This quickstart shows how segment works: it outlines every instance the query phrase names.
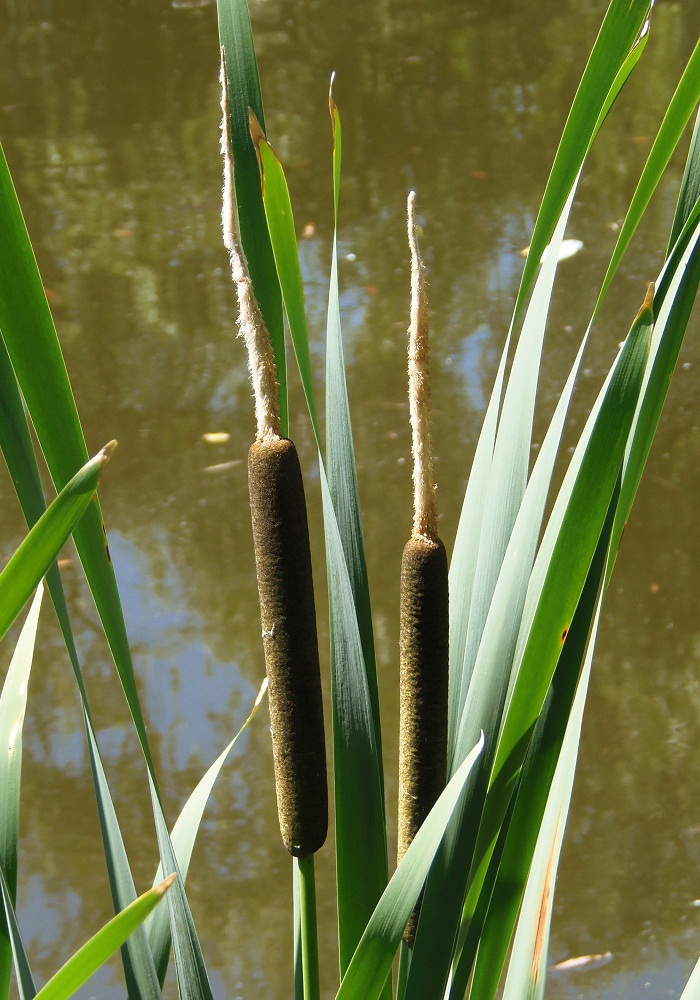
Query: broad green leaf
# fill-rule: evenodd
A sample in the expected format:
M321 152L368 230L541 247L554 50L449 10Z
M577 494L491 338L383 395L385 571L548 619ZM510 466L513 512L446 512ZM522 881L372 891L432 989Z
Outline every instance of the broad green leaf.
M341 970L345 970L388 879L384 819L383 787L367 676L351 585L324 467L320 462L327 561L329 601L332 612L330 632L331 647L337 883L338 891L338 927Z
M102 468L111 453L113 445L108 445L76 474L62 490L22 542L0 574L0 638L4 635L19 613L34 589L50 567L60 549L85 513L94 497Z
M521 499L514 526L508 525L508 537L499 539L498 546L508 546L499 552L497 565L487 566L489 551L485 551L474 579L474 589L488 588L490 604L480 612L485 618L480 635L474 635L473 669L469 669L465 648L465 675L470 676L459 725L454 732L450 749L453 770L483 730L485 736L484 771L490 770L501 720L501 711L511 679L511 664L517 639L520 616L524 604L558 446L583 349L582 345L544 440L524 499L521 495L522 482L516 487L495 469L489 480L498 486L487 503L481 529L496 549L494 507L499 514L507 502L497 496L515 487ZM440 862L431 877L422 906L426 916L416 939L406 994L409 999L424 996L427 989L440 993L439 982L446 982L451 962L452 943L447 928L458 927L480 815L480 799L486 794L486 784L473 784L473 797L465 799L453 820L440 852ZM558 256L556 249L563 236L569 210L566 206L552 244L554 251L540 273L518 348L518 363L510 376L531 382L523 394L512 390L500 435L516 421L523 407L532 406L535 372L528 371L522 352L530 350L538 357ZM501 444L499 460L507 471L515 456L510 446ZM528 429L527 442L521 445L524 477L530 450ZM456 614L465 615L465 609L457 609Z
M0 245L0 332L56 489L60 492L89 458L60 347L28 234L3 152L0 146L0 231L3 235ZM134 677L131 656L113 569L105 542L105 531L99 504L96 500L88 509L72 534L94 598L147 762L152 764ZM31 522L32 514L27 510L25 514Z
M171 841L183 883L187 878L192 852L203 814L213 787L232 748L254 718L267 690L267 678L262 684L249 715L235 736L210 766L188 798L176 821L171 834ZM155 911L145 924L145 929L161 985L166 973L171 943L170 924L166 910L160 909ZM163 867L159 865L153 885L159 884L163 876Z
M618 236L617 242L601 287L594 312L597 313L615 272L629 244L642 216L695 109L700 98L700 40L689 61L668 107L644 168ZM680 227L673 226L669 252L679 233Z
M280 416L283 434L288 434L287 391L287 367L284 348L284 322L282 312L282 297L267 229L260 190L260 177L250 134L248 114L251 108L264 132L265 122L253 37L246 0L217 0L220 42L223 49L228 85L231 132L231 147L241 239L256 297L272 342L279 387Z
M136 898L136 892L124 844L92 724L86 704L83 699L83 712L103 845L114 908L117 913L127 908ZM161 991L156 969L149 947L144 926L138 926L122 947L122 958L129 997L133 1000L161 1000Z
M27 701L27 695L43 589L40 583L28 615L22 628L0 695L0 869L4 874L10 902L16 904L22 750L22 734ZM11 944L9 931L2 912L0 914L0 997L6 998L9 990Z
M575 179L602 124L601 114L609 109L616 94L615 87L623 81L619 75L626 63L645 23L650 5L649 0L612 0L589 58L571 108L559 145L537 218L515 307L515 316L519 314L530 289L543 252L547 245Z
M480 435L460 518L450 570L450 694L448 725L448 745L453 748L474 658L466 654L467 632L471 616L465 609L470 608L475 591L475 576L490 474L493 464L493 451L506 364L516 323L534 277L536 268L590 147L620 91L644 50L648 33L645 29L635 44L628 25L620 21L620 4L612 3L606 21L609 30L623 30L633 46L613 76L607 94L601 90L601 81L611 79L609 65L602 75L593 69L596 64L592 56L577 93L578 109L575 116L573 107L567 125L568 139L560 144L536 224L536 229L494 386ZM581 149L575 149L576 137L581 138ZM619 40L618 51L624 51L624 41ZM538 244L536 236L540 229L543 236ZM602 30L597 46L601 44Z
M549 935L554 894L554 884L571 798L585 703L593 656L594 640L588 642L588 649L553 779L530 869L515 937L503 996L504 1000L543 1000ZM600 598L596 611L593 632L597 632L602 596L602 580L605 572L601 566L598 576ZM475 991L474 997L481 995Z
M453 745L449 748L452 771L459 763L483 728L490 755L493 730L498 728L503 701L510 676L509 667L517 638L518 623L541 524L549 481L544 483L535 506L521 522L529 536L524 550L522 540L509 561L519 563L520 579L510 589L506 604L507 614L499 614L496 628L498 651L484 650L482 639L514 526L526 491L537 385L546 325L558 262L558 249L562 241L576 189L574 184L559 220L547 255L538 277L516 349L500 415L485 503L485 512L479 535L479 552L475 569L474 592L468 611L468 623L462 679L463 692L460 701L460 723ZM474 671L480 653L481 667L477 677ZM529 553L525 559L520 558L523 551Z
M388 880L383 793L383 774L378 696L371 615L350 415L345 376L339 302L337 259L337 230L342 137L340 116L331 96L330 108L333 131L334 231L327 320L326 375L327 490L323 491L332 632L332 674L338 911L341 976L346 970L360 936ZM375 759L368 757L368 734ZM362 881L355 877L358 869L366 873ZM351 654L350 675L345 660ZM354 676L355 684L348 683L348 676Z
M293 214L286 179L280 162L266 139L258 122L253 118L251 122L251 132L257 153L262 181L262 193L266 219L292 341L307 403L319 449L320 443L304 304L303 282L299 263Z
M68 1000L108 959L141 924L152 910L158 905L175 880L173 874L157 887L150 889L117 915L73 955L65 964L36 995L37 1000Z
M460 737L463 742L479 719L488 720L492 740L495 745L506 686L509 694L514 680L511 669L516 639L556 458L576 378L587 342L587 334L583 340L540 448L506 552L482 638L474 674L474 686L470 697L469 710L465 712ZM436 890L436 904L444 909L447 897L453 895L449 877L443 890ZM489 689L498 711L478 698L481 684ZM498 690L494 679L490 677L502 662L509 668L503 675ZM472 928L463 924L456 951L464 953L466 930L473 936ZM465 857L462 881L466 879L469 866L469 858ZM461 856L461 840L457 839L454 846L455 852ZM452 864L447 862L447 871L452 873ZM460 902L455 891L454 906Z
M156 789L149 772L149 782L162 870L178 876L173 891L168 897L168 903L176 971L180 1000L213 1000L212 993L197 933L179 872L178 864Z
M626 457L619 511L613 535L614 549L622 536L650 449L694 302L700 278L700 255L697 250L700 236L700 202L697 202L667 263L659 283L665 292L662 299L660 287L658 295L662 300L658 307L658 317L651 343L649 363ZM688 240L682 235L687 232Z
M689 152L679 192L679 196L671 232L667 254L669 256L678 239L691 211L700 197L700 109L697 115L691 140Z
M12 900L1 866L0 867L0 895L2 896L4 921L8 931L18 990L20 1000L33 1000L36 994L36 989L27 956L21 936ZM10 972L9 963L7 972ZM7 960L3 956L3 961Z
M381 994L405 927L420 893L447 825L484 745L483 736L454 775L425 820L387 886L366 928L341 983L336 1000L376 1000Z
M593 622L601 601L601 591L618 491L614 496L588 576L558 663L547 700L538 720L523 768L510 818L504 823L505 837L499 858L491 861L485 889L479 892L479 913L468 916L470 945L465 944L459 959L459 966L453 978L451 997L463 996L473 963L478 941L478 952L471 985L471 997L485 1000L495 995L523 894L545 807L585 656L592 655L598 619ZM488 899L487 907L483 908L484 896ZM459 985L465 985L460 994Z
M342 151L342 130L338 108L330 95L330 106L333 134L334 228L327 320L326 353L326 466L329 487L352 587L366 668L381 772L381 737L372 621L357 477L345 371L339 301L337 243L339 188Z
M58 568L55 562L47 572L46 579L72 665L82 704L104 849L115 911L119 913L137 897L111 796L100 758L91 720L89 707ZM24 408L4 344L0 337L0 402L4 418L0 423L0 443L28 525L32 526L45 511L46 506L35 456L33 451ZM129 995L136 1000L159 1000L161 993L153 962L143 931L139 927L123 946L122 954Z
M595 551L621 465L645 370L653 319L649 294L630 332L617 362L574 481L570 484L566 477L550 519L556 533L533 620L531 624L498 747L492 782L510 780L518 771L524 755L524 744L537 718L569 628ZM559 525L560 510L564 512Z

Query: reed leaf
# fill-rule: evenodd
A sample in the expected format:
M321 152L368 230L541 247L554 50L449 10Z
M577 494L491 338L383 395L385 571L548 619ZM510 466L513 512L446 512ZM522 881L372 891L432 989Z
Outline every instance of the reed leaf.
M0 246L0 332L55 486L59 492L88 460L86 445L52 318L28 234L3 152L0 146L0 231L4 234ZM133 668L115 576L104 541L105 531L98 501L88 506L83 520L74 530L74 540L89 583L118 672L146 760L151 765L150 751L135 683ZM28 510L25 515L30 520L34 513Z
M385 890L365 930L355 953L341 983L336 1000L375 1000L380 996L407 922L417 900L447 825L484 746L483 734L450 781L431 810L406 852Z
M3 873L10 902L14 907L16 900L22 754L22 732L39 615L44 585L40 583L21 632L4 681L0 699L0 869ZM0 913L0 998L8 997L11 963L11 937L6 923Z
M186 882L192 853L202 817L215 783L233 747L254 718L267 690L267 679L262 684L249 715L233 738L206 771L186 801L172 829L171 840L182 881ZM170 923L166 912L161 907L149 917L145 925L149 946L161 985L165 977L171 945ZM154 881L154 887L163 879L163 867L160 863Z
M11 947L12 956L16 977L17 988L20 1000L33 1000L36 994L36 989L25 948L22 940L14 907L3 871L0 865L0 893L3 903L3 915ZM11 970L8 962L6 970L8 977ZM3 955L3 961L7 961L7 956Z
M36 995L37 1000L68 1000L107 960L142 923L153 909L158 905L175 880L175 876L171 876L158 886L147 891L122 912L118 914L76 952Z

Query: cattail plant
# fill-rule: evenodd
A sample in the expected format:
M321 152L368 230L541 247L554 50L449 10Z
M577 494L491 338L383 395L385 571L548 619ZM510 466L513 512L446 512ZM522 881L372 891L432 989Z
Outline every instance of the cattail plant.
M430 399L428 321L425 269L418 247L415 214L415 191L408 196L408 236L411 255L411 315L409 333L408 374L413 463L414 513L412 534L403 551L400 591L400 717L398 857L400 861L445 785L446 778L449 628L448 609L448 568L445 548L438 536L430 435ZM403 939L411 948L414 940L419 908L415 908L406 929Z
M229 129L229 111L226 75L222 59L221 79L223 120L221 145L224 162L223 231L238 297L240 334L246 343L250 375L254 392L257 435L248 455L249 488L265 660L268 681L275 778L280 829L286 849L298 859L315 853L327 839L328 805L323 714L315 608L306 506L300 464L294 444L282 436L275 367L271 343L254 291L238 233Z

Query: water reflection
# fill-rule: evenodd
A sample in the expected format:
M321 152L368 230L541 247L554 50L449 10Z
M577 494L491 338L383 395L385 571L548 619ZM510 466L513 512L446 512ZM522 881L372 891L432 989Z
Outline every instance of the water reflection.
M121 442L101 489L148 723L170 817L245 717L263 673L244 464L253 429L252 407L219 222L217 48L214 6L48 3L6 4L0 44L0 129L47 287L91 450L115 436ZM451 544L480 419L509 320L522 258L563 121L605 4L579 2L513 3L325 3L271 0L253 5L270 137L285 161L302 242L315 367L321 376L326 285L332 227L326 88L333 68L345 135L340 262L348 371L375 613L391 825L396 785L397 566L410 525L409 436L404 382L408 276L403 217L408 186L418 189L433 318L436 469L444 541ZM552 976L549 997L634 997L649 982L650 996L675 995L700 947L699 841L694 746L698 712L695 512L700 448L696 342L690 335L652 462L627 534L604 618L556 907L551 960L611 950L614 962L597 970ZM74 683L48 613L29 700L20 880L23 925L37 975L46 976L111 913ZM277 831L267 724L263 716L237 747L207 812L190 874L190 896L218 997L288 997L290 978L290 867ZM542 381L543 410L550 411L585 324L619 224L668 96L700 27L697 6L666 3L657 9L648 57L584 177L570 227L585 249L562 267ZM127 713L76 564L64 573L101 743L138 887L150 884L156 858L144 777ZM659 263L682 165L679 159L616 286L592 342L569 431L573 434ZM325 592L313 450L298 383L291 379L295 435L309 474L319 596ZM320 862L321 930L328 993L334 984L333 864L328 848ZM2 479L5 557L22 534L9 485ZM80 995L121 997L118 962ZM207 445L203 433L224 430L230 442Z

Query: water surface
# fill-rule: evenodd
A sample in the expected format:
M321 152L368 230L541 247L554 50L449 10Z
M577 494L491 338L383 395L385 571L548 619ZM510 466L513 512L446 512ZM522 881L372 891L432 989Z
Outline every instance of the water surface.
M244 465L255 427L242 345L235 337L235 301L219 230L218 52L215 7L117 0L101 3L7 2L0 18L0 132L34 243L92 453L113 436L121 443L105 474L101 495L155 758L171 819L204 770L241 724L264 676ZM391 838L394 842L397 757L398 566L410 525L410 446L404 375L409 286L404 214L407 190L416 188L429 278L433 336L436 469L443 538L450 548L476 439L503 341L536 211L569 104L605 8L601 2L482 3L267 0L253 5L269 136L285 164L296 214L319 393L332 228L328 81L333 69L345 133L340 241L341 302L378 653ZM696 500L700 486L697 319L691 326L604 611L557 894L550 952L552 964L573 956L611 952L608 964L578 972L552 972L548 998L677 997L700 947L700 824L697 753L700 641ZM35 974L45 978L112 914L74 681L50 613L45 612L26 723L19 909ZM290 997L291 867L277 830L267 719L263 711L227 765L207 811L189 877L189 893L217 998ZM699 6L664 2L656 10L649 51L588 165L568 230L585 248L563 266L551 317L542 383L542 415L550 413L587 321L621 219L670 94L700 29ZM64 572L101 746L138 888L150 885L157 857L144 774L121 692L75 558ZM684 160L678 157L613 288L588 353L569 430L573 436L661 262ZM306 470L319 596L325 593L318 485L310 432L297 380L291 379L292 424ZM324 991L331 997L335 978L332 851L327 846L318 862ZM22 523L7 476L0 481L4 518L0 555L6 559L21 539ZM78 994L111 1000L124 995L117 960ZM321 606L320 627L327 686L327 614ZM202 440L212 430L231 435L222 445Z

